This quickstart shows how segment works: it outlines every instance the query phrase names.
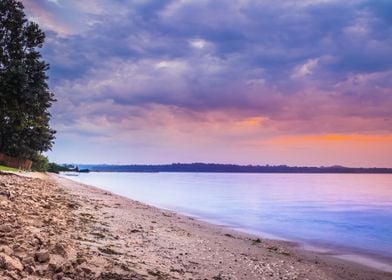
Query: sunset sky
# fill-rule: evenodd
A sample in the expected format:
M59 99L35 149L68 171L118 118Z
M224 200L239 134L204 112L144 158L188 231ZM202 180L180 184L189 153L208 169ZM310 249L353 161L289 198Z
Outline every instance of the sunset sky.
M58 101L51 110L53 116L52 125L57 131L57 140L52 152L48 153L49 159L61 163L110 163L114 164L192 162L213 162L247 164L331 165L392 167L392 0L284 0L278 1L256 0L82 0L23 0L29 19L38 22L48 36L43 52L45 60L51 64L50 85Z

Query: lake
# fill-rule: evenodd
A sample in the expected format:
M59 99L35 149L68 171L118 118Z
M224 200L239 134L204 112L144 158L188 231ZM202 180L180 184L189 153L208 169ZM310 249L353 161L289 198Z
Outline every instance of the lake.
M239 230L264 236L295 241L309 247L335 249L344 254L364 254L392 258L392 175L388 174L249 174L215 173L93 173L80 174L72 179L84 183L96 186L114 193L158 207L197 217L203 220L231 227Z

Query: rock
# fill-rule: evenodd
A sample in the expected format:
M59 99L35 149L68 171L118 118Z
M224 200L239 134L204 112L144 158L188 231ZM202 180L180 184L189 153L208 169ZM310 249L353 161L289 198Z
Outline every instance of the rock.
M0 246L0 252L2 252L8 255L10 255L14 252L13 251L9 246Z
M76 261L78 265L80 265L88 261L84 258L77 258Z
M16 272L14 271L8 271L6 274L7 276L14 280L19 280L20 278Z
M64 277L64 273L60 273L62 272L58 273L53 276L53 280L61 280L66 279Z
M17 259L11 257L4 253L0 253L0 268L4 268L10 270L16 270L21 271L23 270L23 266L21 262Z
M36 272L39 276L43 276L47 274L49 270L49 265L47 264L40 264L35 267L36 271Z
M0 194L1 195L7 197L9 199L13 199L14 195L14 192L13 192L9 190L3 190L5 191L1 191Z
M70 274L74 273L74 268L70 262L66 262L68 263L63 264L62 269L64 273Z
M25 270L29 273L31 274L35 272L36 270L34 266L32 265L27 265L26 267L25 265Z
M0 206L7 206L8 204L8 202L3 200L1 201L0 202Z
M63 263L64 265L65 260L62 256L58 255L51 255L49 263L49 268L50 270L55 272L58 273L62 271Z
M26 256L22 261L25 266L28 265L32 265L34 264L34 260L32 256Z
M11 231L12 229L13 228L8 225L0 225L0 232L6 232L6 233Z
M53 253L58 254L64 257L67 257L67 251L65 245L58 243L57 243L52 250Z
M41 245L45 242L43 242L43 239L39 234L35 234L34 237L38 242L39 245Z
M85 263L81 265L77 268L79 268L82 269L84 273L89 274L91 274L93 272L91 268L86 264Z
M41 262L39 263L44 263L49 261L50 259L50 253L49 255L48 251L39 251L41 252L36 252L35 257L36 261Z

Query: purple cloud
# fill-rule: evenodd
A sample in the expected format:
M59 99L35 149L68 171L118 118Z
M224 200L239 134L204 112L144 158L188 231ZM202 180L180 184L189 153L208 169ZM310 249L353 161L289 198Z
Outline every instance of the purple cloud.
M211 123L211 116L235 121L255 117L267 118L273 133L373 133L390 134L392 124L392 30L389 1L339 1L335 0L311 1L226 1L220 0L198 1L95 1L51 1L39 0L33 5L25 2L29 16L37 19L47 31L48 39L44 54L51 67L51 86L57 95L58 103L53 109L54 125L60 133L111 134L113 130L99 131L99 124L129 131L142 130L150 124L164 126L173 118L189 119ZM160 122L153 121L164 111L171 115ZM88 120L96 125L86 125Z

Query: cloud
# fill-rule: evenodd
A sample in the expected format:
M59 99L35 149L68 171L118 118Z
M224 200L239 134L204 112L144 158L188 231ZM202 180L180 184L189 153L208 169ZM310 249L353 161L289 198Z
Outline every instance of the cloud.
M197 49L201 49L205 48L208 43L208 42L204 41L206 40L200 39L191 39L193 40L189 40L189 44L193 47Z
M40 26L46 30L49 30L53 32L62 37L69 36L72 32L70 26L56 19L55 15L45 8L40 1L28 1L24 0L22 2L28 11L31 20L38 23ZM52 1L48 1L54 4L58 5L58 2Z
M194 132L199 125L209 131L217 126L221 132L228 126L235 128L228 137L235 138L235 133L243 133L248 137L273 137L290 133L294 135L315 133L331 135L339 134L389 134L392 126L392 30L388 13L389 1L374 1L356 0L344 1L326 0L278 1L240 0L232 1L214 0L192 1L188 0L144 1L121 0L55 1L24 1L30 16L37 18L49 35L44 51L45 59L51 64L50 83L59 101L53 110L54 124L60 132L110 136L117 133L135 135L166 134L163 129L169 127L172 134L177 135L174 131L186 131L187 125ZM218 133L209 133L218 139ZM147 132L154 126L155 132Z
M49 2L54 3L58 5L59 5L59 1L61 0L46 0Z
M293 78L299 78L307 76L312 74L315 67L317 67L319 60L317 59L309 59L307 62L298 66L294 69L294 73L292 75Z

